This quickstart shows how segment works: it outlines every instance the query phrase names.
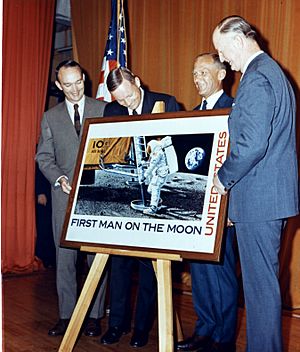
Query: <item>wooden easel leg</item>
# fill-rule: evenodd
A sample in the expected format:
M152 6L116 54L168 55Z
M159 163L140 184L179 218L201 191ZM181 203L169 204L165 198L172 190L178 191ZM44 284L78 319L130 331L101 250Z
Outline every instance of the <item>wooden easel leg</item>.
M157 269L158 291L158 319L159 341L159 352L174 352L173 324L173 315L172 292L171 267L171 261L169 260L157 259Z
M108 254L103 254L97 253L90 269L81 293L73 313L69 324L58 351L61 352L71 352L74 346L79 332L88 309L100 279L102 273L104 269L109 256Z
M173 310L175 318L175 322L176 334L177 342L182 341L184 339L181 324L177 311L175 309ZM156 260L152 260L153 267L157 278L157 264Z
M184 340L183 333L180 320L178 314L176 310L174 308L175 320L176 332L177 342L183 341Z

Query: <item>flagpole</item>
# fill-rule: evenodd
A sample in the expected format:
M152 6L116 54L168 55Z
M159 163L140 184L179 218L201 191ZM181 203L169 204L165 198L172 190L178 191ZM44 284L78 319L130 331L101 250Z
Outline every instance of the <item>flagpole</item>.
M119 60L120 50L120 11L121 1L123 2L123 0L118 0L117 1L117 17L118 15L117 22L117 65L119 68L120 64Z
M122 13L123 17L124 31L124 35L126 43L125 45L126 51L126 57L127 55L127 39L126 24L126 20L124 10L124 5L123 0L122 1ZM127 66L127 59L126 61L126 68Z

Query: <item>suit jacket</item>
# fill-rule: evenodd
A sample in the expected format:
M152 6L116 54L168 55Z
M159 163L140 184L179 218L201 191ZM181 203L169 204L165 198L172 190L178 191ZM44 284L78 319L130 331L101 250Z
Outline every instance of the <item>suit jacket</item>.
M232 106L233 100L233 98L228 96L224 91L223 93L220 97L215 104L213 108L214 109L228 108ZM200 104L193 109L195 110L199 110L201 106L201 104Z
M70 184L72 183L73 175L75 167L81 136L78 136L75 130L74 125L69 115L65 102L63 102L44 113L41 125L41 134L36 157L39 167L42 172L52 185L52 203L54 215L54 219L60 222L62 213L62 222L66 210L68 199L68 195L63 192L60 187L54 187L56 181L60 176L64 175L68 177ZM83 121L87 117L94 117L103 116L105 103L85 96L85 101ZM56 236L60 236L60 229L56 229ZM62 227L61 223L58 227Z
M153 108L156 101L165 101L165 111L170 112L179 111L179 106L175 98L175 97L166 94L160 93L151 92L144 89L144 99L142 109L142 114L151 113ZM108 116L127 115L129 114L127 108L121 105L116 101L115 101L106 105L104 112L104 116Z
M262 53L255 58L249 65L241 80L229 119L230 147L230 154L218 172L219 179L226 188L230 189L229 216L232 221L239 222L267 221L289 217L298 214L298 173L295 136L295 99L293 91L289 82L278 64L266 54Z

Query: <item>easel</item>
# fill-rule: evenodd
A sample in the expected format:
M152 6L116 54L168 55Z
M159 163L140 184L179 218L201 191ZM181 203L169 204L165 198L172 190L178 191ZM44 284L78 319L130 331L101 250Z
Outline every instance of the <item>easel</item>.
M113 249L87 246L83 246L79 249L82 251L96 253L94 260L73 313L69 324L60 346L59 352L71 352L74 346L84 319L102 274L110 254L111 255L120 255L147 258L152 260L157 279L158 309L158 325L159 347L159 352L174 352L173 322L172 286L171 269L171 261L182 261L182 257L178 254L173 254L154 252L147 252L134 250L130 251L129 250ZM153 109L151 113L158 113L165 112L165 103L162 101L157 101L154 105ZM183 336L178 316L175 312L177 335L177 341L183 340Z
M96 253L93 263L90 269L84 285L67 329L60 346L59 352L71 352L74 346L84 319L96 289L110 254L111 255L121 255L148 258L151 259L157 276L158 288L158 325L159 347L159 352L174 352L173 323L172 285L171 272L171 261L182 261L181 255L155 252L131 251L118 249L114 249L95 247L83 246L79 249L83 251ZM182 334L178 322L177 314L176 316L177 334L180 340Z

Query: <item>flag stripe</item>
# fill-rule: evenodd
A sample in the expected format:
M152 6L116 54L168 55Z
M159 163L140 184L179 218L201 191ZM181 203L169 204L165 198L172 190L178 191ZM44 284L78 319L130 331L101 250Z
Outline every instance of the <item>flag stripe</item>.
M127 41L126 32L124 10L123 5L123 0L112 0L111 5L111 19L105 51L102 63L100 75L98 88L96 98L100 100L104 100L109 102L113 100L113 99L107 88L106 84L106 80L108 75L111 70L115 68L120 66L125 67L127 66Z

